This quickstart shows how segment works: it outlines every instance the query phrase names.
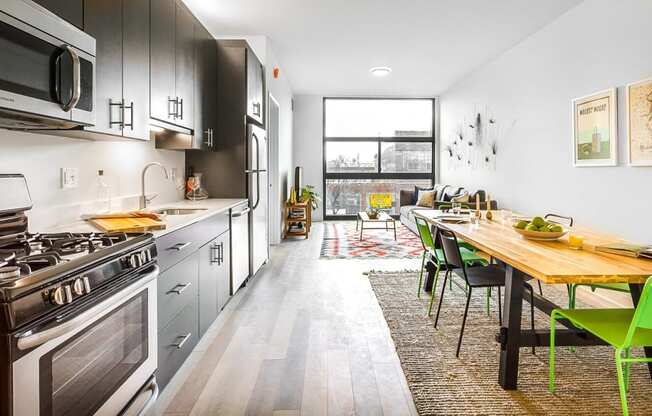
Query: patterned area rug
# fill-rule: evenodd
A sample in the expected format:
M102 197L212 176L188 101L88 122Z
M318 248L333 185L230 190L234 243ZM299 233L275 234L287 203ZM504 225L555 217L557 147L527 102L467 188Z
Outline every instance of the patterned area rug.
M415 258L420 257L423 251L420 239L406 227L397 221L396 228L397 239L395 241L393 229L386 230L384 227L379 229L364 229L362 242L360 239L360 234L355 221L347 221L345 222L325 222L321 253L321 258L334 259L405 258Z
M386 273L370 272L369 278L388 325L410 389L420 415L573 415L617 415L621 409L612 347L578 347L574 353L564 347L557 347L557 392L553 395L548 392L548 348L538 347L534 356L529 349L521 349L519 373L519 389L515 391L503 391L498 384L499 346L494 339L499 327L494 302L490 318L484 310L484 291L480 290L473 294L459 359L454 357L466 296L456 285L445 293L438 329L433 328L434 318L426 318L428 294L417 300L416 293L418 275L414 273ZM652 384L646 364L631 364L632 377L629 398L630 415L652 415ZM544 287L544 295L560 305L566 303L566 290L561 287ZM548 316L538 311L535 318L537 328L549 327ZM529 327L529 304L524 301L523 327ZM634 351L633 356L642 356L642 351ZM441 293L441 278L436 294Z

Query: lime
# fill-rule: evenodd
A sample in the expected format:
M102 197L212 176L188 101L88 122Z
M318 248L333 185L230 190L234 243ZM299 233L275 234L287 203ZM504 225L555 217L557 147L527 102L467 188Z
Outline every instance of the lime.
M516 228L521 229L525 229L529 222L524 220L520 220L515 226Z
M539 231L539 228L535 225L531 223L525 227L525 230L530 231Z
M560 225L553 225L549 227L549 231L552 232L563 232L563 227Z

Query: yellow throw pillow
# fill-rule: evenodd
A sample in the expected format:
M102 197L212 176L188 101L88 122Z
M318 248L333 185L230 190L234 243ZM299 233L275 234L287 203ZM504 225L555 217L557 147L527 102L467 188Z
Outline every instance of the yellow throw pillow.
M431 208L434 206L435 196L435 192L434 190L432 191L419 191L417 204L416 205L420 207L424 207Z

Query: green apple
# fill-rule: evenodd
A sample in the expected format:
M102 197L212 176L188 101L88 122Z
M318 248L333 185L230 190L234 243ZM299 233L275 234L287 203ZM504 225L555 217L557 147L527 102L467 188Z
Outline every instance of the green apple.
M524 220L520 220L515 226L516 228L521 229L525 229L529 224L529 222Z
M541 227L546 225L548 223L541 217L537 217L539 216L532 218L532 224L536 226L537 227Z
M560 225L554 225L554 224L550 226L549 229L550 232L563 232L563 227Z
M530 231L539 231L539 228L535 225L532 222L525 227L525 230Z

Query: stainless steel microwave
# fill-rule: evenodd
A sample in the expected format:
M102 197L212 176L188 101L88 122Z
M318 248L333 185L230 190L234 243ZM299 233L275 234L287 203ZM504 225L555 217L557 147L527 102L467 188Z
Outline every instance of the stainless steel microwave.
M0 128L23 130L60 129L95 124L94 106L95 76L95 39L42 7L29 0L1 0L0 8Z

